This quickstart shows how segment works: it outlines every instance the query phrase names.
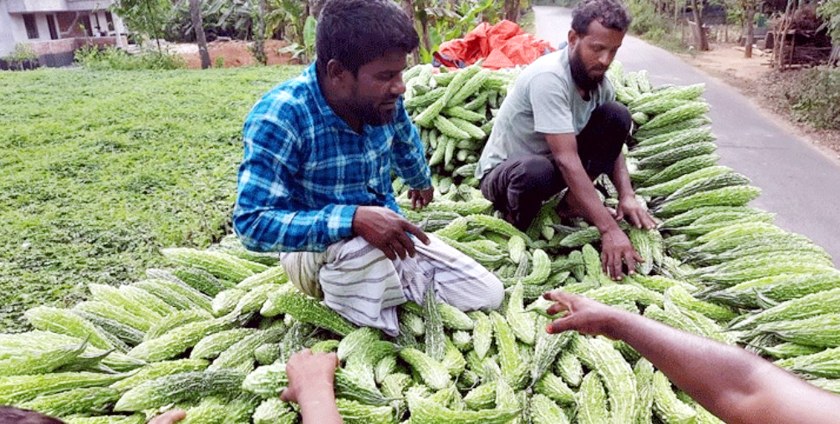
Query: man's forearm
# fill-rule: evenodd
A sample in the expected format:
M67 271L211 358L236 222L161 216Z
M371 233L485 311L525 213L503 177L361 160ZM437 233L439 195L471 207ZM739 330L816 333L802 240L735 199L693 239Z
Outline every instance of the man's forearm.
M356 208L354 205L329 205L320 210L296 211L252 207L237 209L234 214L233 224L244 245L251 250L267 252L272 251L323 251L332 243L352 235L352 223ZM254 212L243 212L246 210Z
M619 199L631 197L629 198L635 197L635 193L632 187L628 168L627 167L625 158L623 154L619 154L614 165L613 171L610 177L619 194Z
M677 330L653 320L623 311L616 311L608 330L608 336L614 339L624 340L661 371L677 386L710 411L717 415L733 408L732 402L752 394L758 390L756 382L765 366L772 368L770 364L750 353L734 346L730 346Z

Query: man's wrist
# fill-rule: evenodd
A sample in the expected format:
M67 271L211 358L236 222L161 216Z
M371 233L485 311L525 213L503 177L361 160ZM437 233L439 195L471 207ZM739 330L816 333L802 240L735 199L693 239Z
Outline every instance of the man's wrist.
M605 316L602 330L602 334L613 340L623 340L623 330L626 325L624 322L625 318L625 311L615 309L611 307Z
M619 202L631 201L635 201L636 200L636 196L634 191L632 190L628 190L625 192L619 193Z
M610 220L605 223L601 225L596 225L601 235L604 236L615 231L621 231L621 230L617 223L616 224L614 220Z
M320 384L314 385L308 385L302 389L297 397L299 405L304 406L304 404L313 405L327 401L333 400L335 396L334 392L334 388L332 384Z

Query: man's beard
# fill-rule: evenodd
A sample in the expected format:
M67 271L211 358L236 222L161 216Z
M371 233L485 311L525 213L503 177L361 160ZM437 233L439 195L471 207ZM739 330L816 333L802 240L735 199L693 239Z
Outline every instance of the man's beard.
M604 74L597 77L591 77L588 72L578 52L576 51L570 55L569 60L572 77L576 85L580 88L588 92L596 89L603 79L604 78Z
M373 126L378 126L390 123L395 120L396 114L396 109L384 110L380 109L375 103L369 103L355 102L350 106L353 111L361 120L365 124Z

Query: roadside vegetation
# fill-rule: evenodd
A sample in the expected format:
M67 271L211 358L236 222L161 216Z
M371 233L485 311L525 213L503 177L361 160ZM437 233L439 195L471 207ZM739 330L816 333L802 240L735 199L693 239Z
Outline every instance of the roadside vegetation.
M20 312L38 304L72 305L81 298L88 283L120 284L138 278L144 270L162 262L157 249L170 245L204 247L226 234L235 194L236 169L242 153L240 130L244 117L258 97L274 85L299 73L300 67L259 67L233 70L100 72L60 69L0 73L0 115L5 123L0 127L0 221L4 223L0 228L0 327L7 331L21 328Z
M840 0L829 0L818 2L801 2L797 5L789 5L787 9L777 10L768 2L757 0L728 0L704 3L693 0L678 1L670 3L654 0L626 0L633 17L630 32L654 44L676 53L697 54L704 42L737 43L746 46L748 34L760 28L764 31L771 30L786 24L793 28L802 27L814 30L835 46L840 46ZM834 66L838 63L837 52L832 56L826 55L807 63L796 63L794 68L779 56L790 56L788 50L772 50L771 61L774 67L768 67L768 75L755 87L751 89L753 95L769 102L771 108L795 121L817 130L840 130L840 69ZM690 22L698 18L691 11L693 7L700 8L700 23L704 13L717 16L716 27L726 26L725 40L716 39L700 41L697 34L692 32ZM745 48L745 56L749 57L751 49ZM721 31L711 31L718 38Z

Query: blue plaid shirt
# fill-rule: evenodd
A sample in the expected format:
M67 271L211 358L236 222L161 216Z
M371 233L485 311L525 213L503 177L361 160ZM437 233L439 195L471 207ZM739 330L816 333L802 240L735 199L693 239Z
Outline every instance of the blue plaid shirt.
M362 134L355 133L331 108L320 90L314 63L298 77L277 86L261 98L248 115L244 127L244 159L238 172L238 193L233 219L235 230L246 247L258 251L324 251L330 244L352 236L352 220L358 206L385 206L400 214L391 185L391 168L413 188L431 187L430 172L419 135L403 106L402 100L398 101L395 121L381 126L364 125Z

